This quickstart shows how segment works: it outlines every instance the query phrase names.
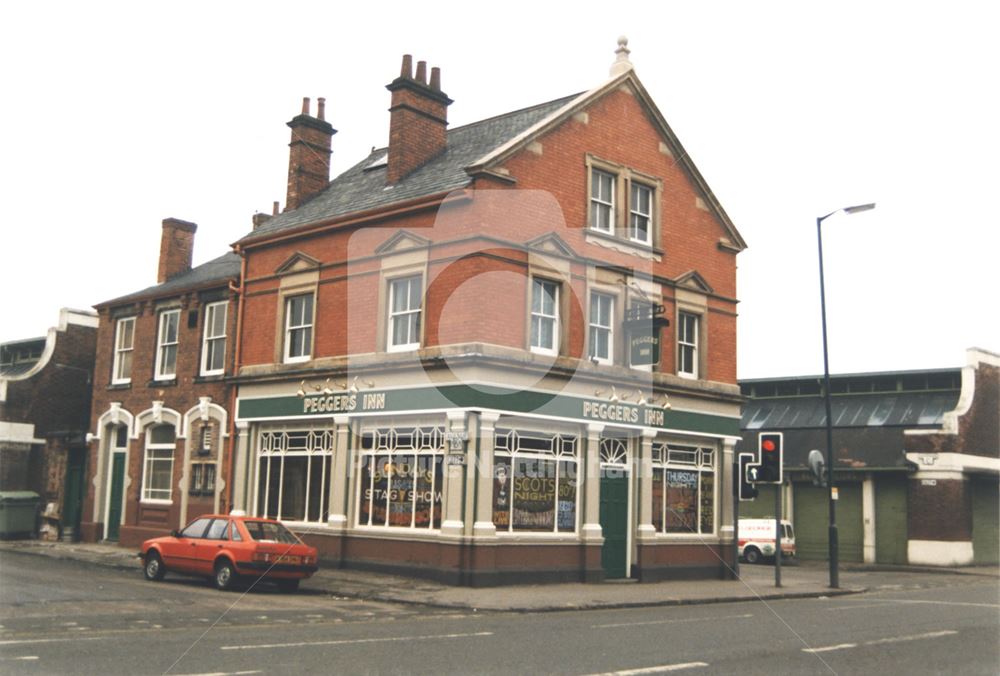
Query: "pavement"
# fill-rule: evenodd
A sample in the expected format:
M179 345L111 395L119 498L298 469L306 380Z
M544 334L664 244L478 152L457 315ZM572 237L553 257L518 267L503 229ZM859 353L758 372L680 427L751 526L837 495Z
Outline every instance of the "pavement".
M701 604L797 598L818 598L866 592L865 577L872 571L929 572L1000 577L998 567L938 568L845 564L840 567L840 587L834 590L828 586L828 568L825 562L803 562L796 565L782 565L782 587L775 587L773 566L741 564L739 580L692 580L645 583L614 581L594 584L572 583L540 585L513 585L485 588L456 587L425 580L350 569L324 568L303 583L302 589L307 592L385 602L470 610L517 612L534 612ZM37 540L0 541L0 550L83 562L142 573L136 550L111 544L54 542Z

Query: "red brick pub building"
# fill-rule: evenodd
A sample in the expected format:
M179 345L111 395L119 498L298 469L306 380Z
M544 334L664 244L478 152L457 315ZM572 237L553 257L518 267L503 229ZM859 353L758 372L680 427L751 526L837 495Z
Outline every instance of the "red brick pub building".
M622 40L609 78L591 90L447 130L448 96L442 91L440 72L404 56L400 75L391 82L389 142L330 182L328 165L334 131L321 98L314 117L308 99L291 126L287 210L264 220L235 246L244 260L232 472L234 507L285 520L319 548L327 564L400 572L461 584L488 585L508 582L726 576L732 534L729 466L739 430L741 396L736 381L736 256L746 245L640 82Z

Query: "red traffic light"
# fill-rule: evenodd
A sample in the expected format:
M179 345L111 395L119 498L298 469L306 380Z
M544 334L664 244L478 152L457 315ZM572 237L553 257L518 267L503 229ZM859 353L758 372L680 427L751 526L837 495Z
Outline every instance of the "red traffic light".
M765 438L762 442L761 446L763 450L768 452L772 452L776 450L776 445L773 439Z

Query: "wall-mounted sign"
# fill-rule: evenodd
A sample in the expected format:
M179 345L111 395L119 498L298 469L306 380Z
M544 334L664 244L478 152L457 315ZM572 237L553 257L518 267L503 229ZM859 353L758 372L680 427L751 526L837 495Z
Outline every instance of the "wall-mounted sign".
M627 336L630 365L635 366L644 366L656 364L660 361L661 328L669 326L669 321L661 316L665 310L663 305L641 303L628 309L623 327Z

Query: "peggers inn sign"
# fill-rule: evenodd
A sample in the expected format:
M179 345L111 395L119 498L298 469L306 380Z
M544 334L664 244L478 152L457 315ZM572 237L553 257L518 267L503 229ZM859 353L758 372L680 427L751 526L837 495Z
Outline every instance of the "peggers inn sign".
M546 392L481 385L456 384L405 389L379 390L308 395L301 397L297 395L238 399L237 418L243 420L269 420L345 414L362 415L440 411L458 408L489 409L511 414L527 414L632 427L656 428L723 436L739 436L739 418L662 408L658 405L611 401L605 398L590 398Z
M661 329L669 325L669 321L662 316L665 310L662 304L638 303L629 308L623 326L628 339L629 357L631 366L646 366L656 364L660 362Z

